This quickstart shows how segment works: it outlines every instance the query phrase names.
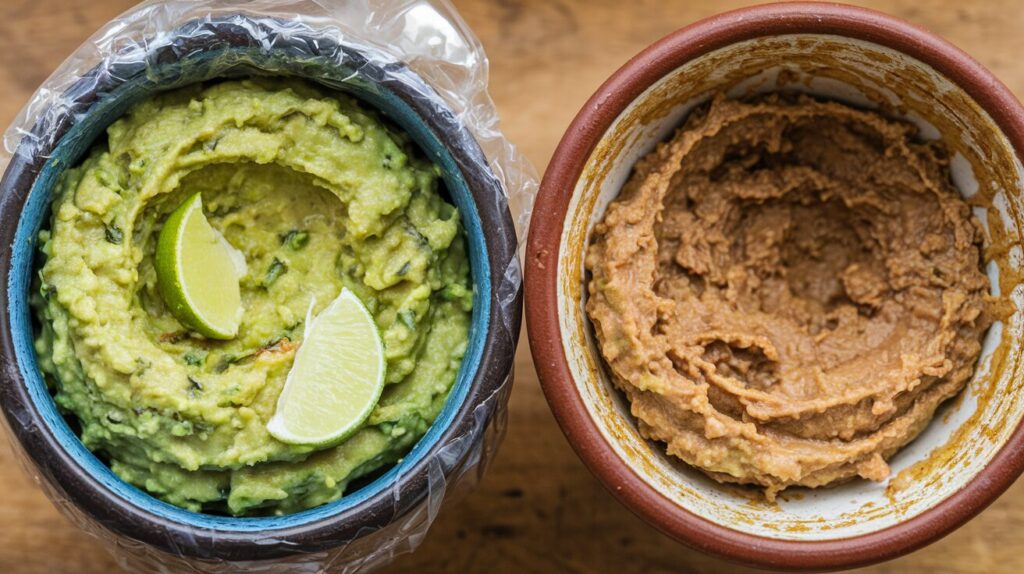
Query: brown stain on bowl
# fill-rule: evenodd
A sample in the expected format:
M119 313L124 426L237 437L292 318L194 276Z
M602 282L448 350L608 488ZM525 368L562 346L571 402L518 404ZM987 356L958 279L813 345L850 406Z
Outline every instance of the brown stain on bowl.
M662 446L650 443L640 436L623 398L611 386L581 306L585 298L584 258L592 223L600 217L601 190L617 168L616 160L638 145L650 146L657 142L638 140L642 127L656 125L680 107L697 105L721 90L739 89L748 96L753 91L798 89L811 92L823 80L856 86L861 103L893 116L904 116L911 111L937 129L952 156L958 152L967 160L978 181L978 190L971 203L989 213L985 259L999 263L1001 292L1008 295L1021 281L1021 271L1009 264L1010 251L1021 243L1020 231L1024 226L1018 205L1013 201L1002 202L1016 230L1012 233L1004 227L996 206L996 196L1017 192L1020 186L1015 169L992 169L993 158L1004 166L1014 164L1012 150L986 113L971 98L905 58L872 45L829 35L801 35L760 38L714 52L688 63L686 70L651 88L620 117L591 153L570 202L559 255L559 286L564 296L559 304L566 307L572 322L562 321L565 354L576 357L583 371L576 376L594 402L588 406L607 436L638 475L662 488L667 482L675 492L666 493L700 514L700 508L715 505L703 492L683 481L656 480L668 465ZM1020 353L1009 342L1011 331L1007 315L1000 345L991 357L987 373L975 377L968 392L976 399L975 411L942 446L891 478L884 492L890 503L878 506L870 501L837 519L803 519L786 511L785 505L803 501L805 494L782 498L783 505L767 502L751 488L717 485L718 491L737 501L731 513L711 519L741 530L754 526L798 538L809 533L839 530L870 521L898 520L913 510L924 494L940 489L954 474L941 471L971 467L971 458L981 456L1019 423L1021 394L997 393L997 382L1003 374L1020 372ZM947 422L963 406L965 393L961 393L940 418ZM780 69L773 82L764 77L743 89L742 84L770 69ZM995 399L998 412L1016 415L1000 417L994 426L985 420ZM908 489L909 485L930 487Z

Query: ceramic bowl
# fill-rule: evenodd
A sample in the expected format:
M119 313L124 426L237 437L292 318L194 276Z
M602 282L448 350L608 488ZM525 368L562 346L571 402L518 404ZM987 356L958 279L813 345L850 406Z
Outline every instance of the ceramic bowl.
M565 434L585 463L620 501L669 536L703 551L758 566L811 569L852 567L895 557L934 541L974 516L1006 489L1024 468L1024 390L1021 386L1022 291L1018 286L1022 263L1024 112L1010 92L969 56L929 32L876 12L840 5L799 3L761 6L728 13L691 25L655 43L618 70L582 108L555 152L536 202L526 257L527 317L531 349L546 396ZM625 400L609 381L584 310L586 293L583 257L592 228L628 177L635 162L674 132L690 110L723 89L734 97L774 91L799 91L880 111L918 124L922 139L942 138L951 153L953 181L987 228L986 269L995 290L1013 302L1013 315L990 328L976 373L963 394L942 409L924 433L892 459L892 479L879 483L860 480L829 488L788 490L774 505L751 489L721 485L665 454L664 445L647 442L640 435Z
M105 62L68 89L62 107L50 110L20 145L0 183L0 244L9 247L0 263L0 350L4 364L0 400L16 441L59 506L85 527L112 533L118 548L150 548L191 559L260 561L323 552L348 544L352 552L401 547L401 541L422 531L436 512L448 486L464 474L475 478L501 435L521 310L518 290L498 296L508 266L515 265L516 235L502 188L473 137L434 90L402 63L376 64L382 60L338 42L337 36L290 22L247 16L227 16L191 22L163 39L154 39L135 57ZM159 91L213 78L256 74L297 76L352 95L402 127L442 170L445 187L461 214L467 235L475 297L469 346L447 404L428 432L400 463L336 502L296 514L264 518L234 518L194 513L166 504L123 482L84 447L58 411L38 371L27 299L38 232L47 217L54 182L66 166L75 165L107 126L135 102Z

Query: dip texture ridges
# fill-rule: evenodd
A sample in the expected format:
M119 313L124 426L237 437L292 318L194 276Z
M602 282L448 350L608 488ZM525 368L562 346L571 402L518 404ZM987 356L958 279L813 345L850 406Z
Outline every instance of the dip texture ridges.
M79 165L67 171L55 192L51 224L40 236L44 260L32 302L41 327L35 346L40 364L60 407L78 421L83 443L102 457L121 478L171 503L192 510L244 515L286 514L341 498L351 481L401 459L437 417L456 378L468 340L472 295L464 235L457 209L441 196L438 168L422 158L407 135L387 125L353 99L299 82L276 79L246 79L191 86L138 103L108 128L106 136ZM373 315L386 347L387 375L384 393L362 428L341 444L326 449L280 443L265 430L303 334L311 300L316 314L345 287L357 295ZM248 272L240 281L245 313L236 338L220 342L196 336L174 320L159 295L153 261L156 239L167 215L188 196L200 192L210 224L246 256Z
M720 97L692 115L674 138L639 161L632 176L595 229L585 264L591 275L587 310L616 386L625 392L644 436L667 444L667 451L722 481L761 484L770 496L789 485L821 486L858 476L877 480L889 475L886 460L924 429L939 404L961 391L973 371L990 318L986 311L989 283L981 269L982 231L950 181L947 155L939 142L919 142L911 125L836 103L776 95L742 103Z

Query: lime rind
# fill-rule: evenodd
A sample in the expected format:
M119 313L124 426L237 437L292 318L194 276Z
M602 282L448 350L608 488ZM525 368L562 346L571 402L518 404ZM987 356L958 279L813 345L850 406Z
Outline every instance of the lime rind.
M325 447L340 442L358 430L373 411L382 394L386 370L383 342L373 317L354 293L344 287L339 296L307 324L305 338L299 349L278 400L276 412L267 425L268 433L284 443Z
M203 213L201 194L197 193L188 198L168 217L158 239L155 261L159 291L170 311L184 326L209 338L225 340L236 337L243 314L240 291L239 280L244 273L244 255L237 251L217 230L210 226ZM232 270L230 274L223 273L224 268Z

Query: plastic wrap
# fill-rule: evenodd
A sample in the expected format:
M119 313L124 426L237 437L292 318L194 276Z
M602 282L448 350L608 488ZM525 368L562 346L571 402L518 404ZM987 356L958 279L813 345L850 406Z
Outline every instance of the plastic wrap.
M459 151L458 167L483 174L468 184L495 185L490 212L510 214L511 251L496 259L491 253L494 328L502 342L485 351L503 355L475 379L449 425L418 466L375 497L389 499L386 511L361 515L353 523L305 533L269 529L230 534L222 540L208 528L184 528L157 517L136 532L125 526L124 507L108 508L110 501L91 500L80 492L84 484L96 485L85 473L65 470L74 461L41 453L36 445L57 444L30 403L40 398L15 386L24 385L27 350L5 340L3 372L5 422L24 465L64 514L111 549L118 562L129 571L184 572L365 572L417 547L443 505L476 483L504 435L514 346L518 336L521 299L521 278L516 237L523 238L538 180L532 168L499 131L497 113L487 92L488 60L478 41L447 1L407 0L159 0L142 3L104 26L69 57L39 88L4 135L4 195L0 200L5 225L12 226L11 213L29 209L29 189L59 143L81 121L108 123L127 107L117 103L102 109L109 93L137 81L142 91L168 89L225 74L237 76L256 69L260 74L304 75L333 88L353 83L371 94L375 80L417 104L416 112L437 115L432 126L443 126L441 137ZM206 64L201 72L163 66L169 60L184 60L221 46L244 46L250 51ZM17 249L5 254L7 289L17 288ZM323 62L339 64L336 70L355 69L351 77L318 75ZM5 332L19 329L20 310L4 310ZM504 233L484 226L483 235Z

